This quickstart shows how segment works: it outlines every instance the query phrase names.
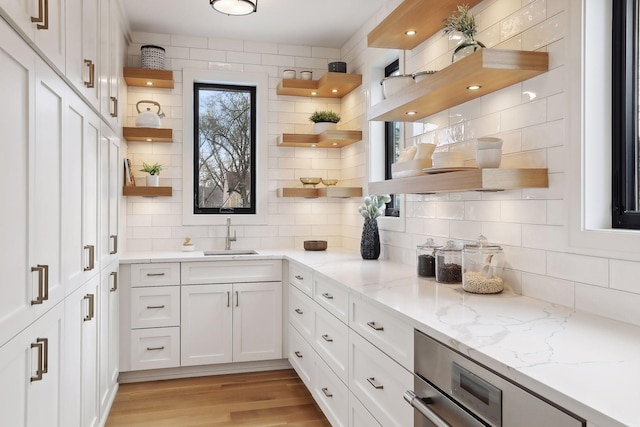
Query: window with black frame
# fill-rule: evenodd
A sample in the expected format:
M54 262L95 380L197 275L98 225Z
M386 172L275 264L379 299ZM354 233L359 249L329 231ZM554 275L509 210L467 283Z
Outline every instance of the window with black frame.
M640 24L639 13L639 0L616 0L612 2L613 9L612 36L612 186L613 228L640 229L640 172L638 131L639 123L638 59L639 33L638 28Z
M256 174L256 86L194 83L194 214L256 214L255 180Z
M401 150L401 122L385 122L385 179L392 179L391 169L391 165L396 162ZM394 217L399 217L400 213L400 206L398 197L392 193L390 202L386 204L385 212L385 216ZM385 67L385 77L387 77L399 74L399 58Z

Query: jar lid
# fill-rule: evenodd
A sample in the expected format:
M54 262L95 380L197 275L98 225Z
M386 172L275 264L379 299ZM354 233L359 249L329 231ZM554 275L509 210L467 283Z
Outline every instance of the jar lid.
M441 251L451 251L460 252L462 249L459 244L452 240L448 240L445 245L438 250Z
M429 238L425 243L417 245L417 248L427 248L438 249L442 247L440 246L435 244L434 240L431 238Z
M476 239L475 243L469 243L464 245L464 248L473 250L478 249L488 249L499 250L503 249L498 245L495 245L489 244L487 239L485 236L481 235Z

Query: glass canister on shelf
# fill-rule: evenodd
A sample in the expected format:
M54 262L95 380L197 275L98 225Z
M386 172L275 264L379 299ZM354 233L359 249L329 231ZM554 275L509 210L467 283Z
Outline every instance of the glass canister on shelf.
M498 245L491 245L484 236L480 235L477 239L475 243L465 245L463 252L463 289L468 292L485 294L498 293L503 291L504 287L503 273L504 261L504 256L503 249Z
M437 250L436 255L436 281L439 283L444 283L448 284L459 283L462 281L462 264L461 260L462 256L462 250L461 246L452 240L448 240L444 246Z
M434 277L435 275L436 251L442 246L436 246L432 238L430 238L423 244L417 245L416 253L417 259L417 274L421 277Z

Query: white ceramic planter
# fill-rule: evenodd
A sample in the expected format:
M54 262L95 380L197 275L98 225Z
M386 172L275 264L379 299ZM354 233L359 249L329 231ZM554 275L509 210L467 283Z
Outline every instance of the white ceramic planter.
M146 178L147 186L150 187L158 187L159 185L159 175L148 175Z
M315 134L319 134L327 130L335 130L337 126L337 124L336 123L328 122L317 122L319 123L314 123L314 132Z

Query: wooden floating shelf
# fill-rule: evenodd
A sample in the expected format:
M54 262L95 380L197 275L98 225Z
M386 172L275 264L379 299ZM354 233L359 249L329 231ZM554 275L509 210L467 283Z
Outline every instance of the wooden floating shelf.
M310 96L330 98L341 98L362 84L362 76L359 74L328 72L318 80L286 79L282 79L277 88L277 95L302 96Z
M443 28L443 20L456 11L460 0L404 0L400 5L369 33L367 39L369 47L411 50ZM470 8L481 2L481 0L467 0L464 4L468 4ZM411 37L405 34L409 29L417 33Z
M420 82L405 88L396 94L369 108L368 119L378 121L414 121L523 81L548 71L548 53L494 49L480 49L474 53L427 77ZM481 86L476 90L466 89L474 85ZM416 112L408 116L407 112Z
M295 147L340 148L362 140L362 131L336 130L328 130L318 134L284 134L278 137L278 146Z
M156 88L174 88L173 71L169 70L156 70L140 68L124 68L123 74L125 82L130 86L134 86Z
M329 186L331 187L311 188L286 188L278 189L278 197L295 197L316 198L320 197L337 198L362 197L362 187L341 187Z
M492 169L479 169L418 176L369 183L368 188L370 194L422 194L473 191L495 191L528 188L548 188L548 169L506 169L494 168Z
M147 197L168 196L172 196L172 187L157 187L135 186L123 186L123 196L140 196Z
M162 128L154 128L132 127L123 127L123 136L128 141L153 142L173 142L172 133L172 129Z

